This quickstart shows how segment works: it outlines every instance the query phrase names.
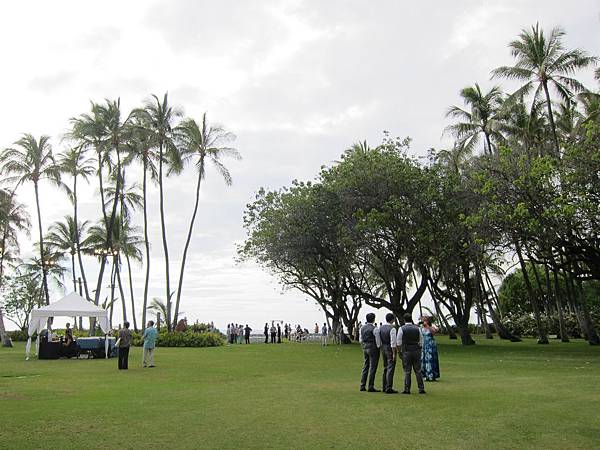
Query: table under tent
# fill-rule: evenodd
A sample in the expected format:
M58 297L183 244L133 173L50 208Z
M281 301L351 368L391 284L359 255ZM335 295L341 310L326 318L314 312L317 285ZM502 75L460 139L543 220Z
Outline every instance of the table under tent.
M61 356L62 342L53 342L50 338L50 326L46 328L49 318L62 316L69 317L95 317L105 337L79 338L77 341L82 351L102 353L106 359L111 354L115 339L108 336L109 328L108 312L88 301L74 291L61 299L49 305L34 309L31 313L28 331L28 339L26 347L26 357L27 361L30 355L32 336L37 333L36 346L36 354L39 359L56 359ZM47 330L44 336L40 336L43 330Z

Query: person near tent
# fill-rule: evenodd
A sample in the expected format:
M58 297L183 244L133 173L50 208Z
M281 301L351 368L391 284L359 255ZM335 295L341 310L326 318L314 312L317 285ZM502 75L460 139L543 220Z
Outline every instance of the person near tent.
M119 332L117 343L118 343L118 366L119 370L128 370L128 361L129 351L132 341L132 334L128 327L131 325L127 321L123 323L123 328Z

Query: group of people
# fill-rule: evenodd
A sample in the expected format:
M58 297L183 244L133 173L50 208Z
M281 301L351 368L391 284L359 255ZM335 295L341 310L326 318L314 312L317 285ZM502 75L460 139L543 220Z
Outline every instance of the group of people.
M126 321L123 323L123 327L119 331L118 338L115 344L118 350L118 366L119 370L128 370L128 363L129 351L133 340L133 336L130 328L130 323ZM150 320L143 332L142 338L143 340L143 357L142 364L144 368L148 367L151 368L155 367L154 362L154 352L158 331L156 327L154 327L154 321Z
M375 323L375 314L369 313L366 317L366 324L360 328L359 338L363 351L364 363L361 376L360 391L383 392L389 394L399 393L393 388L395 368L397 358L401 358L404 372L404 385L403 394L410 394L412 374L413 371L416 378L419 394L425 394L424 379L428 381L435 381L440 377L439 362L437 347L434 336L437 330L428 317L423 317L421 327L414 324L411 314L405 314L403 318L405 324L397 329L395 328L396 317L391 312L386 315L386 323L378 327ZM376 389L374 384L380 356L383 362L382 390Z
M250 345L250 335L252 330L247 324L244 326L240 324L234 324L232 323L227 325L226 335L229 344L240 344L243 342Z

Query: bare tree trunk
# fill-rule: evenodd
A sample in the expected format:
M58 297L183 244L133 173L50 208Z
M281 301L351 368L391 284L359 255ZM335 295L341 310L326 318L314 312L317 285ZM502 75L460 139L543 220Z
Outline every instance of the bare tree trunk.
M120 263L120 256L116 256L118 257L113 257L113 263L115 270L119 292L121 299L123 315L123 321L128 321L126 307L126 301L122 284L121 280L120 271L121 264Z
M147 203L147 162L148 156L147 152L144 156L143 167L143 209L144 231L144 240L146 255L145 267L146 269L142 313L142 327L145 327L146 321L147 305L150 268L150 253L148 233Z
M204 173L204 158L202 157L200 161L200 165L198 168L198 175L196 189L195 203L192 216L190 222L188 233L183 252L178 286L177 293L173 323L177 323L180 303L183 285L183 280L186 261L188 249L190 244L199 204L200 190L203 171Z
M171 331L172 326L171 319L171 303L170 278L169 257L167 240L165 219L164 206L164 192L163 185L164 181L163 172L163 144L161 141L159 149L159 201L162 237L163 247L165 259L166 291L166 308L167 317L165 317L166 326L168 331Z
M537 296L534 291L528 274L527 269L522 253L520 245L515 242L515 248L523 275L526 288L534 314L538 333L538 344L549 344L546 332L543 325L539 308Z
M133 286L132 277L132 273L131 268L130 259L128 255L126 255L126 259L128 270L128 276L130 292L131 306L131 313L133 318L134 330L138 331L136 316L135 311L135 306ZM144 326L143 324L142 327Z
M0 308L0 342L2 343L2 347L12 347L12 343L7 333L5 328L3 312L1 306Z
M560 297L560 290L558 274L556 269L554 267L553 272L554 286L553 293L556 304L558 316L560 336L562 342L569 342L568 334L567 334L564 317L562 301ZM550 283L550 277L548 268L546 266L546 274L547 282Z
M37 181L34 184L36 203L38 219L39 239L40 251L40 263L42 267L42 281L45 299L45 304L49 306L49 293L48 288L47 275L46 264L44 260L44 250L43 231L39 198L38 184Z

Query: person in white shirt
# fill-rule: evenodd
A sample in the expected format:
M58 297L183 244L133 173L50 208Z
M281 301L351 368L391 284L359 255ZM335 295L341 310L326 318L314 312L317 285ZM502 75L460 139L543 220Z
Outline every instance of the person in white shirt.
M396 343L397 347L402 353L402 358L404 373L404 389L403 394L410 394L411 384L411 372L414 371L416 378L420 394L425 394L423 379L421 371L421 351L423 344L423 336L419 327L413 324L412 315L408 313L404 315L405 324L397 331Z
M387 323L379 327L379 345L383 361L383 369L382 382L383 392L389 394L395 394L399 392L393 389L393 381L395 370L397 350L396 337L396 330L394 326L395 318L394 313L388 313L385 318Z
M360 334L360 341L363 351L364 362L361 377L360 391L377 392L382 392L374 387L374 383L378 365L380 353L379 348L381 346L380 335L380 329L374 326L375 318L375 314L369 312L366 317L367 323L361 327ZM367 387L367 378L368 380L368 390Z

